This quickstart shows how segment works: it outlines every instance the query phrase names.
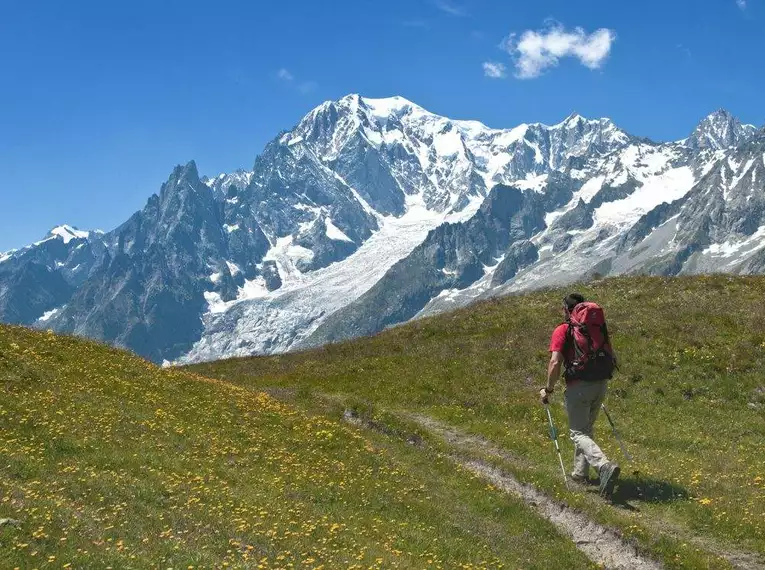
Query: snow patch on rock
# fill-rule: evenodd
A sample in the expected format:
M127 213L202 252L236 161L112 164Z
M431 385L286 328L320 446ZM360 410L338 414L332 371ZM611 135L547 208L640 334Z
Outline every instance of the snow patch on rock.
M325 218L326 232L327 237L333 240L340 241L353 242L345 233L336 226L334 224L330 218Z
M765 226L761 226L755 233L739 241L730 240L720 243L709 245L701 254L708 254L714 257L731 257L735 255L743 255L751 253L756 250L765 247L765 241L762 240L765 238Z
M46 322L62 311L66 307L64 306L60 307L44 312L42 316L38 318L37 322L41 323Z

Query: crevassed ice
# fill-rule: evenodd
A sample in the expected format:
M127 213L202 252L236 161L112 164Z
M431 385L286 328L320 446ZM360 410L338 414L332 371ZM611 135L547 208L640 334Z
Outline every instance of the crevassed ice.
M446 222L461 222L474 215L482 201L481 197L474 197L467 207L460 212L447 215L427 209L421 195L406 196L407 213L399 218L389 216L380 218L380 228L350 256L319 270L301 274L294 266L294 260L304 253L291 244L291 237L281 238L265 258L276 260L283 286L275 291L267 292L263 280L247 281L236 301L221 304L218 297L212 296L208 299L210 323L206 322L209 330L217 314L239 303L245 303L246 307L233 333L234 343L230 332L214 332L203 336L182 361L189 362L203 359L252 353L252 344L266 338L272 339L268 352L283 352L311 334L322 322L323 318L359 297L377 283L393 264L410 254L413 249L424 240L429 231Z
M267 288L265 280L261 275L251 280L246 280L244 286L238 289L238 298L247 299L257 299L267 297L270 293ZM224 308L228 308L229 304Z

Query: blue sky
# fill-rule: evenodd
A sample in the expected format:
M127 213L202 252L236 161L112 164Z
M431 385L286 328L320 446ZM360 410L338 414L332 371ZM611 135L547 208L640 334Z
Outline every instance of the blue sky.
M321 102L353 92L374 98L400 94L432 111L455 118L478 119L493 127L509 127L525 121L558 122L574 110L588 117L609 116L629 132L659 140L683 138L702 117L721 106L758 127L765 122L763 58L765 54L765 2L761 0L493 0L301 0L263 1L97 0L16 2L5 0L0 9L0 252L41 238L52 227L65 222L83 228L112 229L145 203L177 163L195 159L202 173L212 175L242 167L249 168L265 143ZM551 66L549 49L560 56Z

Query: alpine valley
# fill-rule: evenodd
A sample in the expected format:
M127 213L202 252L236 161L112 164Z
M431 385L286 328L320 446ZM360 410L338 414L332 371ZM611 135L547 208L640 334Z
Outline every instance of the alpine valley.
M316 107L292 131L280 133L256 159L251 170L201 178L194 162L175 168L157 193L123 224L109 232L82 231L66 225L53 229L42 241L0 255L0 321L30 325L95 338L130 349L154 361L187 363L233 356L284 352L377 332L389 326L470 303L477 298L573 282L595 276L634 273L672 275L715 272L756 273L765 272L765 130L743 124L722 109L711 114L684 140L662 144L628 134L608 119L592 120L573 114L557 125L524 124L511 129L493 129L474 121L454 120L436 115L403 98L371 99L351 95Z

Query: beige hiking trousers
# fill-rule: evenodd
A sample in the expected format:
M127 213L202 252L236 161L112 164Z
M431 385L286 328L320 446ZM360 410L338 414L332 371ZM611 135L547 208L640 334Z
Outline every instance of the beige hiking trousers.
M573 476L587 476L589 472L589 465L599 471L599 468L609 461L603 452L593 439L594 424L598 416L601 405L605 397L607 389L607 381L596 381L592 382L581 381L570 384L566 387L564 398L569 422L570 436L575 446L575 451Z

